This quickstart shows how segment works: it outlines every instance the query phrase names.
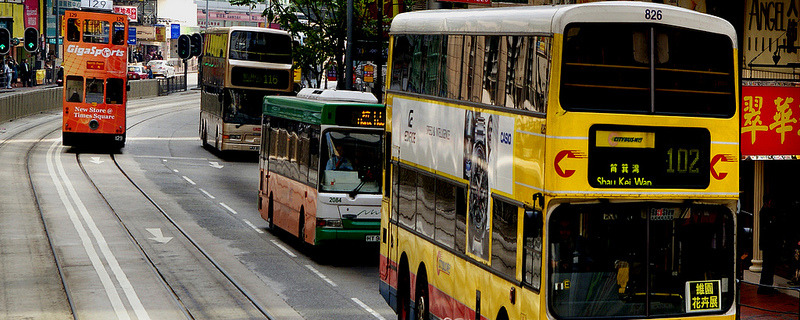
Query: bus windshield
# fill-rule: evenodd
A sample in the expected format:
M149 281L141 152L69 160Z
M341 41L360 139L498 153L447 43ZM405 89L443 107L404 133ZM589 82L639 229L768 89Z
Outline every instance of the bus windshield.
M227 90L224 98L231 99L224 110L224 123L244 124L261 125L262 105L265 93L261 91L243 90Z
M291 45L291 39L288 35L263 32L243 31L234 31L231 33L230 50L230 59L235 60L242 60L273 63L288 64L292 64Z
M695 281L718 283L721 300L716 296L709 300L705 310L728 310L733 302L734 253L733 232L733 219L730 209L721 205L694 205L649 202L645 203L562 205L555 209L549 222L550 244L549 271L549 304L552 311L558 318L589 319L604 317L645 317L682 316L687 313L687 288Z
M733 55L733 45L726 35L659 25L600 23L573 23L566 28L565 33L560 102L566 111L580 111L638 113L719 117L732 117L736 110L736 104Z
M326 192L342 192L380 194L382 189L380 183L382 168L382 135L378 132L351 131L339 130L328 130L323 134L320 167L321 165L320 190Z

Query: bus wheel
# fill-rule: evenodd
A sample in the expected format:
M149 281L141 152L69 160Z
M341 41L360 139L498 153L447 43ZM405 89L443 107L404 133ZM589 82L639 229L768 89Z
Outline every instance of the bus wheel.
M305 242L304 231L305 233L305 223L304 208L301 207L299 218L298 235L298 236L301 241L301 242Z
M505 308L502 308L498 314L496 318L496 320L509 320L509 317Z
M417 320L429 320L429 308L428 289L428 285L425 273L425 269L423 267L418 275L417 286L416 291L415 314Z
M398 270L397 293L397 310L398 320L409 320L410 289L409 270L408 271L407 261L402 257Z
M268 203L268 207L267 209L268 217L267 221L269 230L273 230L274 229L273 210L273 196L271 192L269 198Z

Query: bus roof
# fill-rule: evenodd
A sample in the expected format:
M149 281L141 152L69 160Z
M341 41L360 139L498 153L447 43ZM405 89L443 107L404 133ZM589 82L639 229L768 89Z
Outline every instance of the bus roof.
M641 23L654 22L681 27L701 30L726 35L732 39L732 45L736 47L736 32L732 25L722 18L675 6L652 3L628 1L615 1L568 5L517 6L497 8L428 10L403 13L392 19L391 34L438 34L525 35L534 34L549 35L555 33L563 33L567 24L575 22L618 22ZM646 10L661 10L661 20L646 20Z
M378 111L386 109L383 104L372 104L352 102L334 101L326 101L314 100L296 97L284 96L265 96L263 106L263 114L312 124L349 125L356 126L350 122L356 110L373 110Z
M284 34L288 35L288 31L270 28L257 27L243 26L233 26L231 27L219 27L209 28L205 33L228 33L232 31L244 31L259 32L263 32L279 34Z

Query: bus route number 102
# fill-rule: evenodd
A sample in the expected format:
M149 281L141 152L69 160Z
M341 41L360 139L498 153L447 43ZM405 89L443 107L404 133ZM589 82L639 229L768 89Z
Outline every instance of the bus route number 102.
M648 20L662 20L662 10L650 9L645 9L645 19Z

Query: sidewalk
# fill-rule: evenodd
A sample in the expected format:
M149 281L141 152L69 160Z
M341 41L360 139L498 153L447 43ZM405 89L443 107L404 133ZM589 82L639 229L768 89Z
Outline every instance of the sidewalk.
M787 320L795 320L800 319L798 315L800 308L798 297L798 291L794 290L781 290L777 293L765 295L763 294L757 294L757 286L743 283L740 285L741 303L739 319L746 320L762 320L766 319ZM758 283L760 274L746 270L744 273L744 280L753 283ZM774 285L777 287L790 287L785 279L775 275ZM745 305L759 308L763 310L747 307Z

